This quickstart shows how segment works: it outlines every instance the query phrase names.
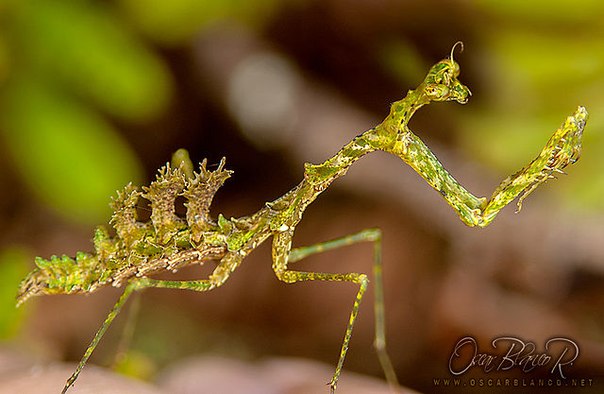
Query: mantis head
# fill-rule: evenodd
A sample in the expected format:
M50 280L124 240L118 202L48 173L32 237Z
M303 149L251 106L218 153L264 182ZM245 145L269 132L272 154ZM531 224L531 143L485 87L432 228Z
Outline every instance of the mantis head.
M453 52L459 43L463 51L463 43L457 42L452 48L450 58L442 60L431 68L422 84L421 89L423 93L429 101L456 101L461 104L465 104L471 95L470 90L457 79L460 73L460 68L453 58Z

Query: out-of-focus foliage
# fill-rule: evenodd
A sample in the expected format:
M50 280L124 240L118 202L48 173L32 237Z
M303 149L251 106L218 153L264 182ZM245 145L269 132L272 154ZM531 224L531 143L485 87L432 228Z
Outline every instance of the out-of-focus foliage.
M109 198L120 186L138 177L138 163L132 153L109 124L95 111L70 97L39 82L21 80L15 82L4 94L1 112L4 133L3 137L23 178L34 192L47 203L58 209L67 216L92 223L108 216Z
M190 40L202 28L217 22L228 20L237 23L242 23L253 26L260 27L278 8L279 0L258 0L254 1L236 0L174 0L170 1L156 0L118 0L119 5L144 34L163 44L175 44Z
M34 2L12 2L4 6L3 23L5 56L0 58L5 60L0 69L6 78L0 96L0 119L1 137L15 166L36 195L63 214L73 219L91 223L107 219L108 197L126 183L141 178L138 160L114 127L105 119L107 115L132 121L147 121L164 109L170 98L171 79L161 59L123 25L112 11L101 3L73 0L60 1L42 0Z
M149 118L164 108L169 97L170 77L161 59L150 51L148 47L128 30L110 10L103 8L102 3L69 0L60 2L45 0L33 2L22 2L15 10L14 33L27 71L60 84L62 88L74 92L109 114L133 120Z
M16 246L0 251L0 276L2 283L0 286L0 340L8 338L14 335L20 326L24 309L15 309L14 293L19 283L29 269L31 257L32 256Z

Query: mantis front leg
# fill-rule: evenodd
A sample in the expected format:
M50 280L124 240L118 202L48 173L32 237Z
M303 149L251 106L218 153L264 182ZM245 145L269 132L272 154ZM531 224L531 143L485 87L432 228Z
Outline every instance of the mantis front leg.
M490 199L476 197L459 184L448 172L424 143L404 125L397 125L402 128L397 141L385 150L400 157L425 179L433 188L437 190L456 211L463 222L470 226L486 227L502 208L519 196L518 211L522 206L522 201L541 184L563 170L566 166L577 161L581 152L581 140L583 131L587 118L587 110L583 107L579 107L573 115L569 116L561 127L554 133L540 153L532 162L511 176L505 179L495 190ZM398 120L394 117L388 117L384 123L387 127Z
M311 255L361 242L373 242L374 248L374 259L373 272L376 283L375 288L375 338L374 345L381 365L387 380L392 387L398 387L396 375L386 349L382 276L381 249L381 231L377 229L367 229L354 234L309 246L291 249L291 244L293 233L293 229L275 235L273 245L273 268L278 278L288 283L311 280L334 281L344 281L359 284L359 289L355 299L342 345L336 370L329 384L332 392L335 391L339 377L341 373L361 301L368 284L368 280L366 274L354 273L339 274L295 271L288 269L288 263L296 262Z

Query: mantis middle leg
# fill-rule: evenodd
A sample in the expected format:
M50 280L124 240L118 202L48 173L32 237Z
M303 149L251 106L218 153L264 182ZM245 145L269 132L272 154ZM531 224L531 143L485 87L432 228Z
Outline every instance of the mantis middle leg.
M374 259L373 272L376 283L375 288L375 336L374 345L381 365L387 380L392 387L398 387L397 378L386 350L382 277L381 248L381 231L377 229L367 229L357 233L309 246L291 249L291 240L293 236L293 230L275 235L273 246L273 268L278 278L283 281L289 283L312 280L333 281L345 281L359 284L359 289L355 299L342 345L336 370L330 383L331 391L335 391L338 379L341 373L361 301L369 282L366 274L356 273L349 273L341 274L293 271L288 269L288 263L296 262L311 255L361 242L374 242Z

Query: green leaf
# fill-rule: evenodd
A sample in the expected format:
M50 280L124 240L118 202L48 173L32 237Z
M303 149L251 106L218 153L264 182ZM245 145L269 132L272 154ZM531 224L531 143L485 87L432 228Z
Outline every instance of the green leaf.
M122 24L117 16L111 13L104 3L69 0L57 1L39 0L34 2L20 2L16 7L15 36L19 38L20 53L25 55L24 64L48 78L54 79L80 95L90 99L113 115L132 120L148 119L163 109L170 98L171 82L169 74L161 60L154 54Z
M108 204L112 195L125 184L140 178L141 169L135 156L113 128L100 117L86 107L37 83L23 79L14 82L5 93L0 109L1 130L16 167L34 192L47 203L63 214L81 222L95 223L106 220L110 212Z

